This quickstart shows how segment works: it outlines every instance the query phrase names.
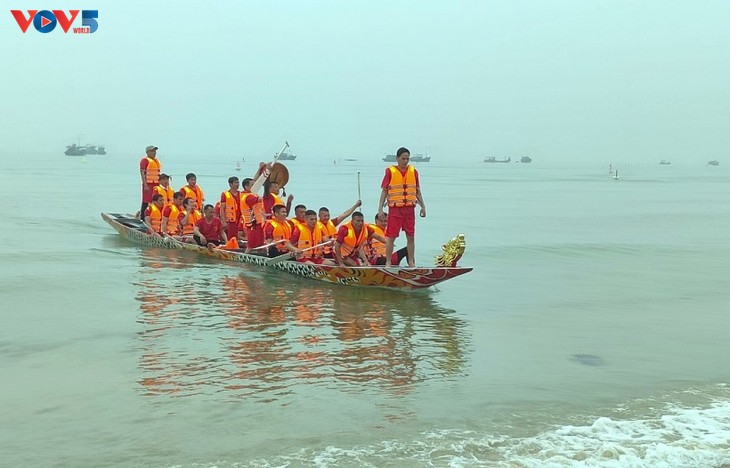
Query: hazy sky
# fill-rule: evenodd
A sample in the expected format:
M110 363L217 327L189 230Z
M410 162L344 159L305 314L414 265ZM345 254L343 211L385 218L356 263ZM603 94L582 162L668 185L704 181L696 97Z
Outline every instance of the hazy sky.
M730 1L550 1L546 0L474 1L317 1L299 0L178 2L13 0L3 2L0 17L2 91L0 95L0 144L7 151L61 151L83 133L82 143L106 143L111 154L141 156L145 145L155 143L167 154L248 156L258 160L279 150L286 139L301 158L379 158L403 145L440 159L476 160L488 155L511 156L526 154L545 160L698 160L721 159L730 149ZM45 35L32 27L23 35L10 9L99 9L98 30L92 35L64 34L60 27Z

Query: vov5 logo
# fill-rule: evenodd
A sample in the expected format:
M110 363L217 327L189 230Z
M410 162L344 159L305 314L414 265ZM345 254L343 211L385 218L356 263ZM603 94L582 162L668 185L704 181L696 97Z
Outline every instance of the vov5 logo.
M81 11L81 27L73 27L73 33L78 34L87 34L94 33L98 28L98 10L68 10L68 14L63 10L27 10L27 16L20 10L10 10L20 28L23 33L27 31L31 23L38 32L43 33L48 33L54 30L58 24L66 34Z

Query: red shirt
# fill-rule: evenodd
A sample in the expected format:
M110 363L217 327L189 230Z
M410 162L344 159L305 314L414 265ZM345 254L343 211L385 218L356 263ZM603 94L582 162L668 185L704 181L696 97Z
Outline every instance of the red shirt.
M386 168L384 177L381 183L381 189L387 189L390 184L391 179L391 175L390 168ZM414 167L414 172L416 183L416 187L420 189L420 183L418 171ZM392 166L397 168L405 179L406 171L401 171L398 166Z
M222 240L221 233L224 229L220 218L213 217L210 223L203 217L196 222L196 226L202 235L208 240Z
M291 243L296 246L299 241L300 236L301 232L298 226L294 226L290 240Z

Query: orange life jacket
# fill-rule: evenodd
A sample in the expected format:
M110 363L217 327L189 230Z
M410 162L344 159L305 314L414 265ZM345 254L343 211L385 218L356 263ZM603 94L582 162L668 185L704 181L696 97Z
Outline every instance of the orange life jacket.
M324 237L332 239L336 237L337 229L331 219L325 224L318 220L317 224L317 228L321 230ZM323 247L323 252L326 254L331 254L333 249L332 244Z
M154 231L158 233L158 234L162 234L161 230L162 216L161 210L154 204L150 203L149 205L150 213L150 225Z
M189 215L187 224L182 226L183 231L183 235L192 235L195 225L198 220L202 218L202 214L197 210L195 210Z
M222 193L225 198L225 221L237 223L240 218L238 211L238 205L233 195L230 190Z
M265 221L264 206L263 202L261 198L251 207L246 201L246 198L252 193L248 192L241 192L240 195L241 217L245 226L251 227L255 221L259 226L263 226Z
M159 178L161 171L161 163L155 158L146 157L148 164L146 170L146 176L145 180L147 184L159 185Z
M313 231L311 231L306 224L300 224L298 227L300 234L297 248L302 249L307 249L323 242L321 229L316 225ZM322 246L317 248L308 250L304 253L305 257L316 258L322 256L323 250Z
M351 256L367 241L368 233L368 224L363 224L360 234L356 235L354 228L351 221L345 225L347 227L348 233L344 240L344 244L341 244L340 252L343 258Z
M389 169L391 174L390 183L388 187L388 207L396 207L415 206L417 199L417 191L415 169L412 165L407 167L405 178L397 166L391 166Z
M197 207L198 210L202 210L203 206L204 194L202 190L199 185L196 185L194 191L189 185L185 185L179 190L184 193L186 198L190 198L196 201Z
M386 245L380 241L373 237L372 237L367 241L368 251L368 259L376 259L379 257L385 257L386 249ZM376 224L369 224L370 228L376 233L381 235L381 236L385 237L384 231L381 227Z
M155 194L161 194L164 198L164 206L171 204L173 200L174 193L173 189L169 186L166 188L160 185L156 185L154 188Z
M180 214L181 212L177 205L173 204L170 207L170 213L168 218L167 229L167 235L181 235L180 222Z
M276 220L271 220L267 221L273 228L272 236L273 241L282 241L291 239L292 228L290 224L286 221L281 223ZM283 253L287 252L286 243L284 242L280 242L276 244L276 248Z

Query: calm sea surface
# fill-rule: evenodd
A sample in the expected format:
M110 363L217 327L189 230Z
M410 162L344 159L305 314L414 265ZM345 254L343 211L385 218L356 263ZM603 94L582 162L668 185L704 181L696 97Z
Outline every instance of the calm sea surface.
M450 466L519 467L565 466L714 467L730 463L730 169L697 165L619 165L620 181L610 178L607 165L555 166L537 159L531 164L450 164L447 160L418 165L429 214L417 223L417 263L431 264L442 243L460 232L467 236L467 250L461 264L475 270L427 292L407 293L329 285L247 265L221 263L182 252L140 247L121 239L99 216L102 211L135 212L139 205L138 155L69 157L61 155L1 155L6 212L0 246L0 467L69 467ZM366 219L374 217L385 162L330 162L287 162L294 201L316 209L325 204L336 215L356 201L359 170ZM178 189L189 171L195 172L210 202L219 197L229 175L248 176L256 168L248 161L237 174L234 159L172 156L160 150L160 159Z

